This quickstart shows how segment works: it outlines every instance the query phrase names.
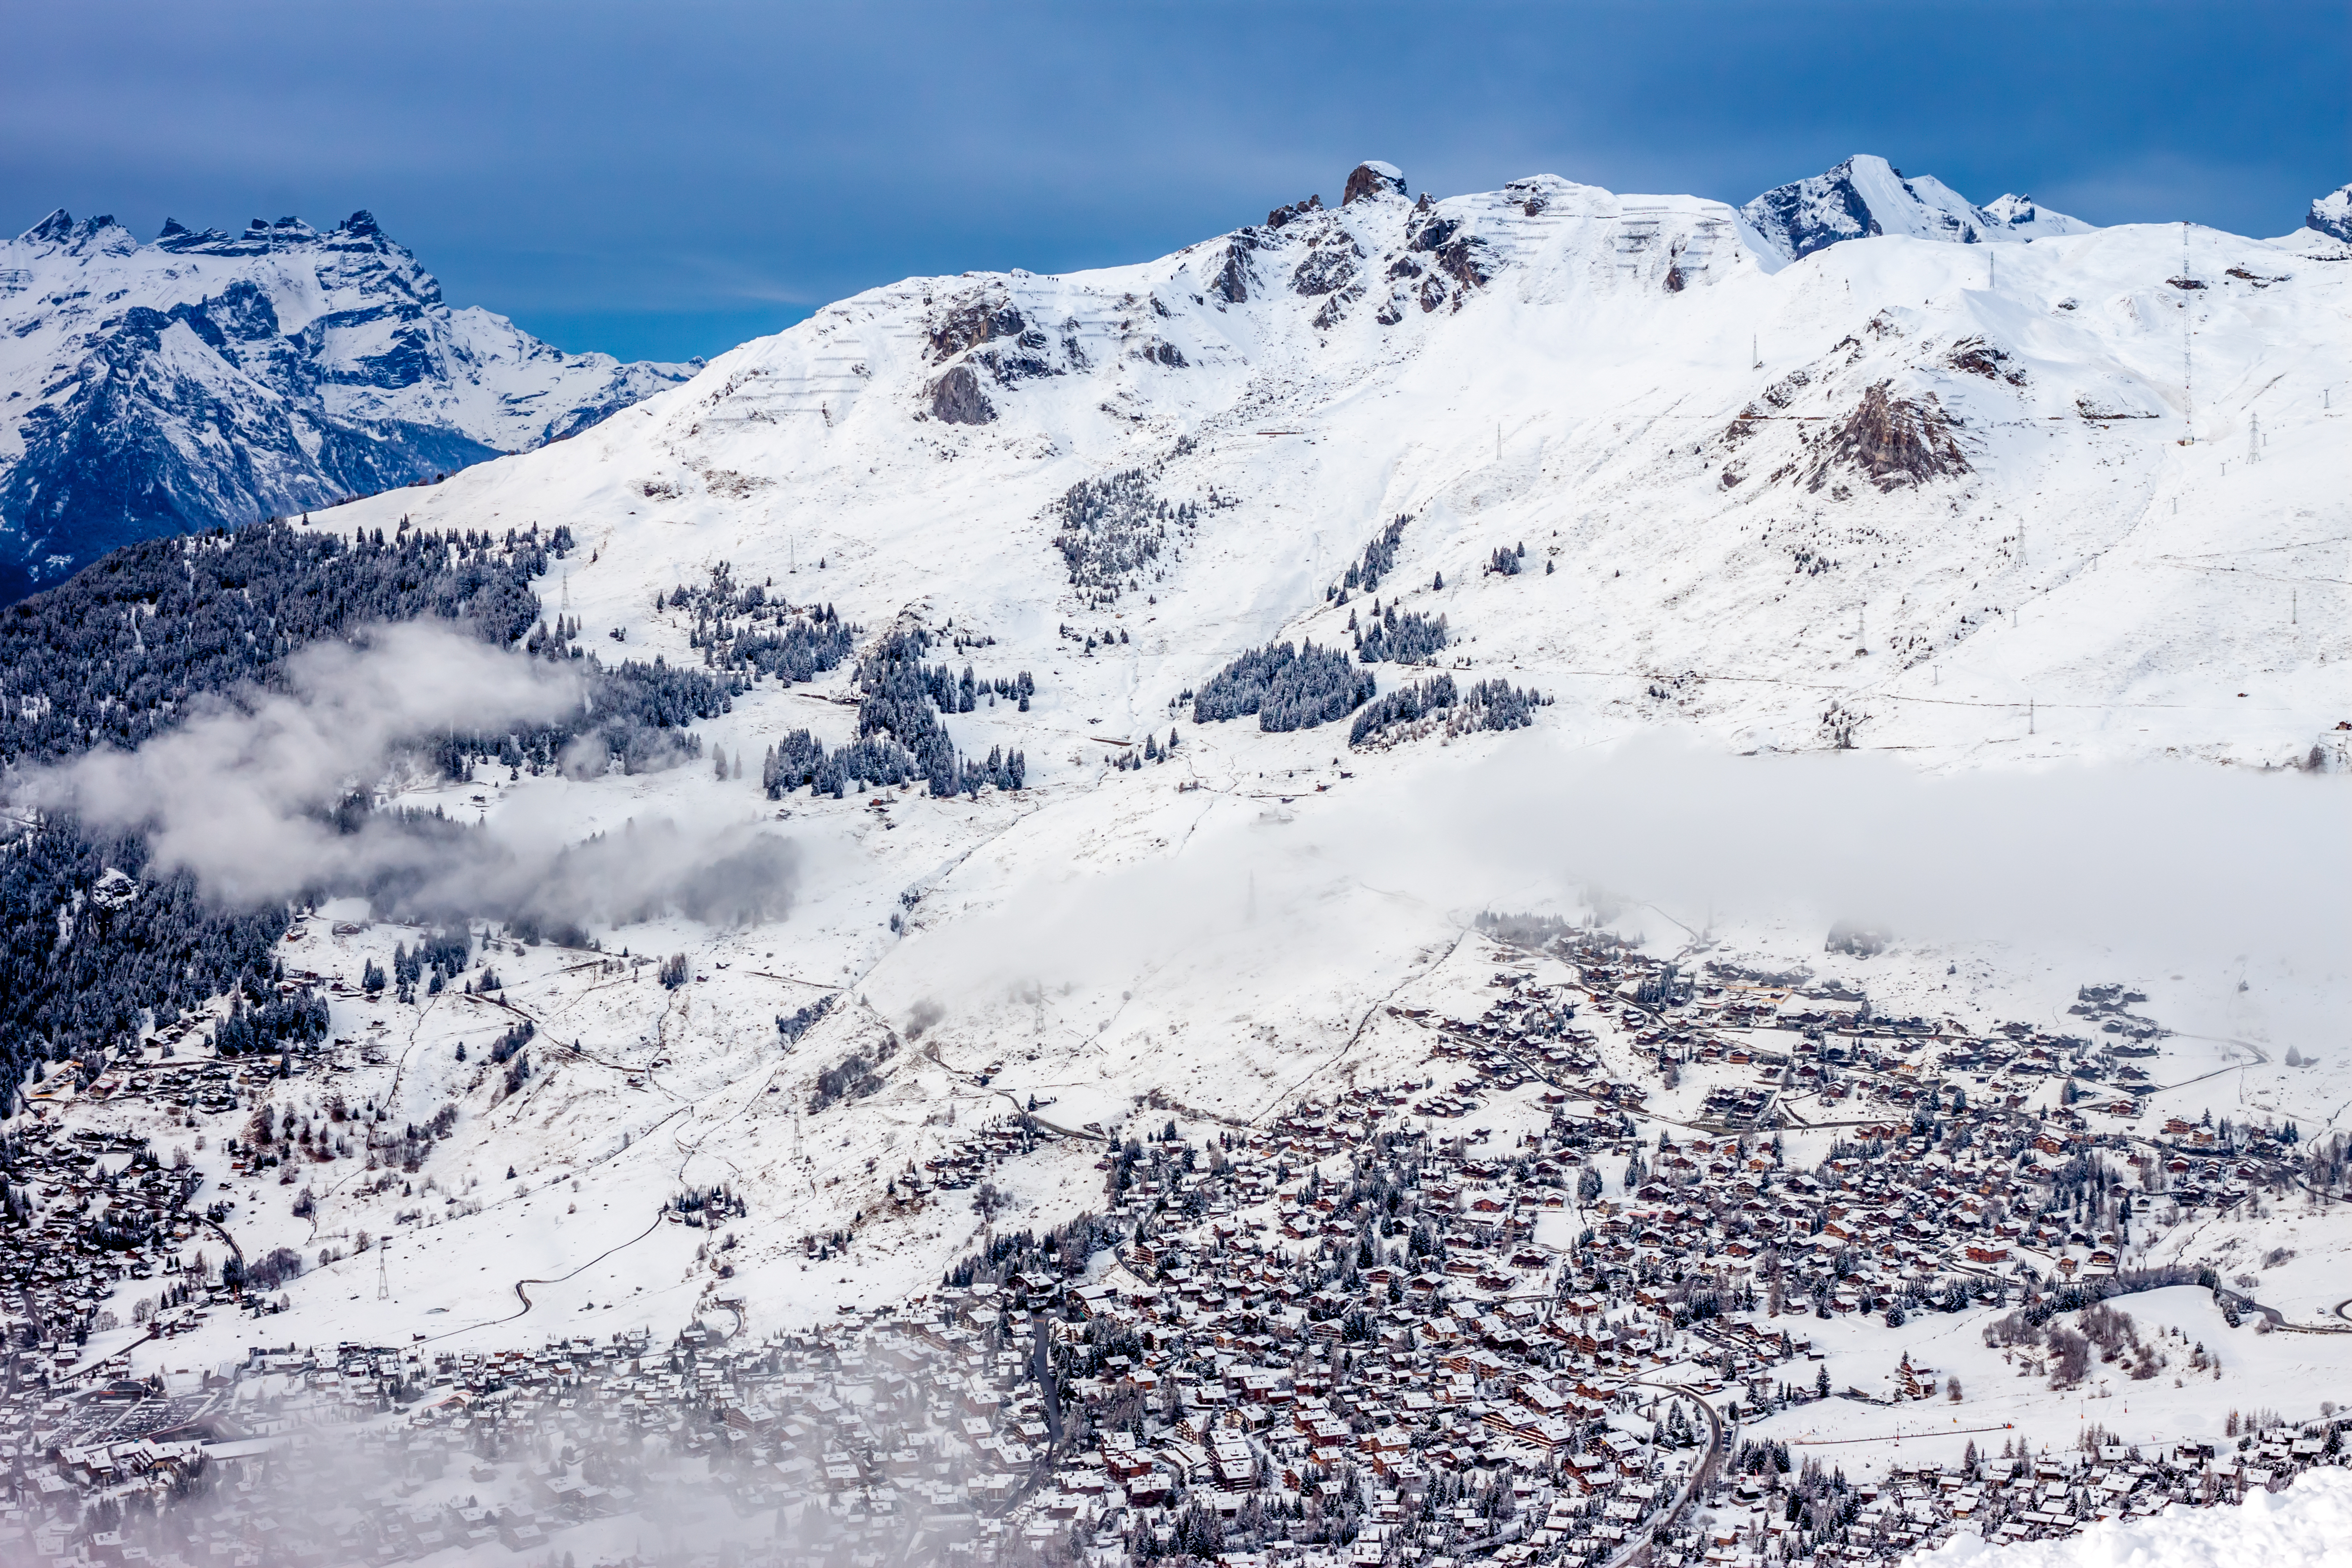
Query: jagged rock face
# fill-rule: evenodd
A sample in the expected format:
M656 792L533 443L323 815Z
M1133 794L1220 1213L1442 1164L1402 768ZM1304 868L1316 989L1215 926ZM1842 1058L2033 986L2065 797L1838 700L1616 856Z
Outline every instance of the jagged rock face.
M2348 184L2329 194L2314 200L2305 219L2305 227L2344 241L2352 242L2352 184Z
M985 425L996 418L995 409L982 390L976 374L969 363L952 367L932 384L929 407L932 416L950 425Z
M1891 382L1883 380L1868 386L1853 414L1832 429L1827 455L1809 479L1809 489L1819 492L1836 467L1851 468L1882 491L1968 473L1969 467L1954 433L1952 424L1931 393L1919 401L1892 395Z
M1344 188L1342 205L1349 205L1364 199L1383 195L1405 197L1408 194L1403 174L1394 166L1381 161L1368 161L1357 166L1350 174Z
M1027 326L1023 314L1000 294L977 292L950 302L927 334L933 359L942 363L968 350L1000 338L1019 336Z
M1243 304L1250 298L1250 276L1249 255L1255 244L1255 237L1244 231L1231 239L1226 245L1222 264L1208 284L1209 291L1228 304Z
M694 373L696 365L624 364L604 354L565 354L488 311L448 308L436 281L363 210L326 233L297 219L255 220L243 233L195 232L172 221L146 246L108 216L77 222L60 210L0 248L0 598L13 598L125 542L298 511L425 479L569 436Z

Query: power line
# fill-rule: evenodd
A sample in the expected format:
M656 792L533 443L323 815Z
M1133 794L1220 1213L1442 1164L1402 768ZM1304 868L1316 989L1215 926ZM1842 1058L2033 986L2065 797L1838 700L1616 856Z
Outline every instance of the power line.
M2179 283L2182 299L2183 330L2184 445L2194 445L2191 341L2189 257L2189 223L2184 219L2182 226L2183 260Z

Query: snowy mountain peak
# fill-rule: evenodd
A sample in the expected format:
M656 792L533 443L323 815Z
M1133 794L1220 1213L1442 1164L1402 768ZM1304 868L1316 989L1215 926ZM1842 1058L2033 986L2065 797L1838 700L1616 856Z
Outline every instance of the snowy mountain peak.
M604 354L566 354L482 309L449 309L436 279L363 208L326 232L298 217L253 218L242 231L194 230L172 218L146 246L108 215L78 221L60 208L0 247L0 603L132 539L320 507L568 436L694 373L698 365L624 364Z
M1883 157L1859 153L1825 173L1767 191L1739 208L1756 248L1784 262L1794 261L1843 240L1888 235L1967 244L2091 232L2094 226L2036 206L2029 196L2007 195L1981 209L1933 176L1907 176Z
M1846 744L1853 712L1888 745L1970 744L2038 701L2188 703L2203 644L2150 609L2100 610L2130 559L2150 561L2144 604L2169 607L2189 588L2163 560L2210 553L2224 458L2232 494L2275 495L2284 528L2325 436L2315 411L2338 343L2336 268L2289 268L2273 246L2200 231L2185 292L2178 227L2133 226L1993 252L1900 240L1925 220L1777 270L1725 203L1529 176L1485 192L1302 203L1160 258L1098 270L911 279L835 303L588 437L344 512L335 525L558 517L597 540L598 561L568 569L572 609L635 647L699 658L698 645L656 642L642 605L724 558L753 582L831 563L802 587L872 628L928 605L1064 685L1044 698L1076 736L1141 736L1229 659L1279 639L1342 647L1370 633L1337 595L1362 552L1409 517L1387 605L1451 621L1448 664L1560 692L1559 725L1591 669L1694 672L1688 688L1594 689L1581 723L1640 713L1712 729L1746 749ZM2270 746L2269 759L2308 759L2309 715L2282 696L2275 721L2224 704L2223 731L2074 731L2084 745ZM1864 212L1959 196L1861 158L1836 176ZM2199 384L2272 388L2255 442L2250 413L2218 391L2188 406L2179 375L2182 300L2196 309ZM2022 195L1983 214L1979 237L2053 219ZM1813 701L1825 684L1854 692L1851 710ZM1040 779L1070 756L1038 741ZM1383 672L1383 694L1422 675ZM2245 380L2253 353L2280 361Z
M2305 219L2305 227L2339 240L2352 242L2352 184L2347 184L2333 192L2314 200Z
M1382 196L1404 198L1409 195L1404 176L1396 166L1381 161L1370 160L1360 163L1350 173L1344 189L1342 205L1350 205L1361 200Z
M2021 237L2039 237L2095 232L2095 225L2037 205L2029 195L2008 194L1997 198L1980 210L1992 227L1991 238L2003 235Z
M61 245L70 242L76 226L70 214L62 208L53 210L18 237L17 243L24 246L41 245Z
M16 240L17 247L46 251L63 251L79 256L101 249L119 254L136 247L136 240L110 215L101 215L77 223L64 208L55 209Z

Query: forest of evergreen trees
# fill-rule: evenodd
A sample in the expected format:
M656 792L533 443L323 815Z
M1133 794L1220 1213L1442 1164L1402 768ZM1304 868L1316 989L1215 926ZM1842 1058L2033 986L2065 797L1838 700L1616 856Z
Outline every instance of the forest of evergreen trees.
M270 521L244 529L145 542L109 553L68 582L0 611L0 766L63 760L100 743L130 748L176 721L191 699L266 679L284 658L310 642L374 622L435 617L468 623L484 640L505 646L525 636L541 612L530 582L572 547L570 531L436 533L405 529L388 541L380 531L363 540Z
M919 627L890 632L858 663L856 677L861 694L856 741L829 752L807 730L794 730L764 754L761 784L772 800L802 787L841 799L847 789L925 781L932 796L976 795L982 786L1019 790L1026 780L1024 753L996 747L984 762L960 754L939 715L972 712L982 700L1013 700L1025 711L1036 687L1028 670L1008 679L982 680L969 663L959 675L948 665L924 665L933 635Z
M1281 732L1313 727L1345 716L1374 695L1374 679L1335 648L1318 648L1310 639L1301 646L1285 642L1244 653L1206 681L1192 697L1195 723L1218 721L1247 714L1257 714L1262 731Z
M110 553L65 584L0 611L0 768L60 763L102 744L131 749L184 717L194 700L249 685L268 688L284 658L307 644L372 623L432 616L467 623L487 640L509 644L526 634L540 612L530 581L572 546L568 530L437 533L408 530L354 538L273 521L240 530L143 542ZM17 824L0 848L0 1104L46 1059L79 1059L93 1073L107 1049L234 986L240 995L222 1040L236 1050L275 1049L290 1039L317 1037L324 1005L304 993L281 1000L269 984L272 949L289 921L285 908L230 909L208 903L188 873L155 869L137 836L92 836L69 818L53 814Z
M1149 474L1139 467L1074 485L1050 510L1060 525L1053 542L1064 559L1069 584L1087 608L1108 608L1120 593L1162 580L1181 544L1198 527L1201 507L1195 502L1171 503L1151 491Z
M1482 680L1459 690L1450 674L1444 673L1387 693L1358 712L1350 731L1350 746L1387 747L1442 729L1451 736L1485 730L1511 730L1533 723L1533 710L1548 700L1535 690L1513 688L1503 679Z
M271 973L271 950L289 924L284 909L236 910L214 907L202 898L192 874L150 868L145 843L135 836L93 839L69 821L48 819L26 825L0 847L0 1106L10 1105L26 1075L44 1060L79 1059L94 1075L106 1049L137 1036L146 1017L171 1018L225 991ZM253 1025L274 1046L287 1032L274 1015Z
M1413 612L1400 612L1392 601L1384 611L1376 598L1364 626L1359 630L1354 613L1350 614L1349 629L1357 633L1356 645L1359 656L1363 663L1390 662L1411 664L1430 662L1446 645L1449 639L1446 618L1441 615L1433 619Z
M1371 592L1376 590L1381 581L1393 569L1396 554L1410 517L1400 513L1366 547L1359 560L1351 563L1340 583L1327 593L1327 598L1344 604L1348 594L1354 591Z
M437 748L444 768L458 776L479 757L519 766L553 767L586 736L625 769L698 752L683 726L726 710L741 679L652 663L605 668L576 646L577 625L546 626L531 581L573 547L568 529L339 533L273 520L244 529L144 542L108 554L67 583L0 611L0 769L60 763L97 746L133 747L180 721L200 700L276 687L286 658L305 646L379 623L434 617L464 626L485 641L581 662L589 685L583 710L528 733L442 737ZM79 1059L93 1073L105 1050L234 987L243 995L223 1041L240 1049L268 1049L317 1034L323 1005L302 994L281 999L268 984L271 950L289 921L286 908L232 909L208 903L189 874L155 868L137 836L93 836L66 815L47 814L14 822L0 843L0 1104L43 1059ZM331 816L346 828L369 813L365 797L353 797ZM457 825L425 817L406 824L414 831L456 834Z
M843 622L829 604L794 605L774 593L772 577L761 584L737 585L729 562L711 567L709 583L695 587L681 584L656 597L655 610L692 615L689 645L703 650L706 663L723 671L752 670L789 684L803 682L840 666L854 651L859 626Z

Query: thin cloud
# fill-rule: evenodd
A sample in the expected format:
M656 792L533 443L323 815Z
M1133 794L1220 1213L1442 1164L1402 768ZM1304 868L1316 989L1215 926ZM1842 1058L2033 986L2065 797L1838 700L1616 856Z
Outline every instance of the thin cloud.
M530 918L548 923L627 923L674 909L690 918L730 927L780 918L789 910L800 862L796 845L740 822L687 825L654 819L570 846L529 830L514 833L378 812L356 816L333 809L351 795L429 776L434 740L453 733L498 734L510 726L547 722L580 707L586 694L573 668L501 650L436 624L412 623L373 629L354 642L315 645L287 661L282 689L217 700L180 727L129 752L107 749L16 781L15 796L26 805L71 812L98 830L142 835L158 866L194 872L209 895L235 904L274 902L318 893L364 893L389 910L450 917Z

